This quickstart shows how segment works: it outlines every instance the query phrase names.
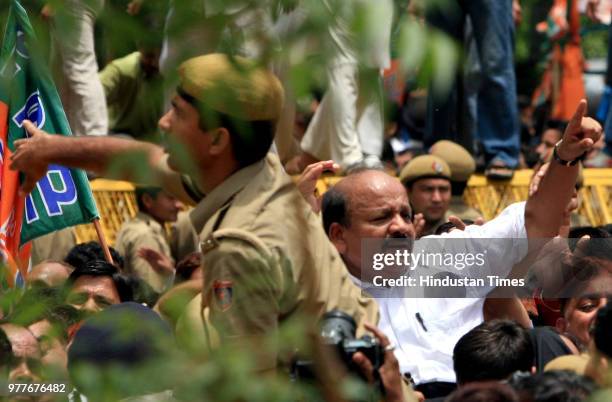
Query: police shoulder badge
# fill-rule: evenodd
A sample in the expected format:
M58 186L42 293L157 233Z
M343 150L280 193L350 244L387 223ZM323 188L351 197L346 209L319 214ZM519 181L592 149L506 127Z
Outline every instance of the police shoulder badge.
M221 312L226 311L230 308L232 304L233 292L233 285L232 281L224 280L216 280L213 284L213 289L214 295L215 305Z

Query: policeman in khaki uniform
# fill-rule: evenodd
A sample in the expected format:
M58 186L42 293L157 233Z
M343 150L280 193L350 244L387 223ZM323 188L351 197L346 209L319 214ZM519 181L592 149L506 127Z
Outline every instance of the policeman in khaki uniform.
M164 225L168 222L173 222L177 220L177 215L182 205L176 198L164 192L158 187L136 187L135 193L139 212L131 219L123 223L116 237L115 248L125 258L124 271L141 279L149 285L157 294L161 294L171 286L173 279L173 267L163 267L153 266L138 254L142 249L146 248L167 257L173 266L168 237Z
M28 122L23 122L30 135L28 141L22 142L12 161L11 167L25 172L22 191L30 192L50 162L107 173L112 160L129 165L112 169L124 179L134 170L132 164L143 158L112 158L129 153L145 154L159 186L180 199L198 204L191 214L194 229L200 234L204 278L202 296L190 304L191 309L183 321L186 327L200 328L200 336L207 347L214 348L215 340L230 347L246 345L250 352L257 351L257 370L275 369L280 358L277 350L264 350L264 338L277 337L280 326L299 317L305 317L308 323L314 324L328 311L339 308L353 317L363 332L365 322L377 324L379 308L373 299L364 297L350 279L342 260L324 232L319 219L312 211L282 167L276 155L268 154L283 104L283 87L273 74L243 58L216 54L187 59L179 68L179 85L170 110L159 120L160 129L168 134L168 152L153 144L113 137L92 137L72 138L46 134Z
M471 154L465 148L460 145L448 140L440 140L433 145L430 150L430 154L437 156L444 160L449 166L451 170L451 196L450 205L445 218L448 219L448 216L453 215L463 220L468 220L475 221L483 216L481 212L467 205L463 198L464 191L471 176L475 172L476 164Z
M202 338L211 344L218 340L241 340L252 346L258 346L257 368L264 370L276 367L278 358L274 350L260 351L264 337L275 334L282 323L299 316L315 322L327 311L339 309L354 317L362 330L364 322L378 322L378 313L375 301L362 297L360 291L350 280L343 262L321 227L320 222L284 171L277 155L261 153L263 157L236 171L208 193L190 213L194 230L199 233L205 279L202 295L191 303L183 320L178 323L179 332L183 326L201 327L200 315L208 317ZM265 70L255 70L248 80L235 76L238 74L223 55L201 56L185 62L178 71L181 81L178 92L202 109L209 109L248 122L276 122L280 115L283 97L282 89L277 79ZM237 86L229 90L249 95L238 101L230 108L211 100L206 94L213 91L219 83ZM268 150L273 138L274 124L269 124L269 131L240 134L262 142ZM246 60L238 59L239 64L249 66Z
M442 159L436 156L430 155L422 155L413 159L404 166L399 176L400 180L407 190L412 208L414 213L422 213L425 220L425 226L419 235L423 236L435 234L436 229L447 221L447 215L450 202L451 188L451 170L447 163Z
M76 244L76 237L72 227L67 228L52 232L44 236L38 238L32 241L32 249L31 253L32 259L32 266L34 266L45 260L56 261L63 261L69 252Z
M199 250L199 246L198 233L196 233L189 217L189 211L181 211L178 215L176 222L172 225L169 243L170 243L170 250L173 258L178 263L190 254Z

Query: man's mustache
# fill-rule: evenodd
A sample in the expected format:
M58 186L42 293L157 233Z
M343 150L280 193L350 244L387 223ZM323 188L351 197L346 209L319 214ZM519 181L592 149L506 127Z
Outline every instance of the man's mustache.
M414 240L407 235L400 233L395 233L397 234L392 234L387 237L383 240L381 245L381 249L385 250L389 250L406 249L410 251L414 242Z

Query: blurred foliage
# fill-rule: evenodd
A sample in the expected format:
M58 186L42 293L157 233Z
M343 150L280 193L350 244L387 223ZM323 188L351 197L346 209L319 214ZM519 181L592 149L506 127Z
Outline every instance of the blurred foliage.
M310 0L269 0L265 2L253 0L208 1L206 4L219 10L232 10L242 8L266 7L279 36L258 35L257 39L264 42L261 62L273 65L292 90L296 99L307 98L315 90L320 92L325 86L325 67L332 58L334 49L330 45L328 29L341 16L353 30L362 55L380 28L380 15L366 1ZM442 91L450 84L452 76L461 58L458 44L407 15L407 10L410 0L394 0L395 13L392 31L393 55L401 61L401 68L408 78L416 79L418 87L425 87L433 80L435 88ZM98 19L96 27L96 43L100 68L109 61L134 51L141 42L160 42L163 34L169 0L143 0L139 15L131 16L126 11L129 0L108 0L103 13ZM530 95L537 84L544 68L549 45L544 35L535 32L536 23L544 20L552 1L521 0L523 21L517 28L515 40L518 94ZM177 17L168 32L178 37L203 23L203 2L194 0L181 0L176 10ZM587 19L582 17L583 31L588 31L582 42L586 59L606 57L607 52L607 34ZM21 0L22 5L26 7L41 43L50 50L49 23L42 20L39 12L45 2L41 0ZM241 48L244 36L229 28L230 33L225 32L215 48L221 51L235 51ZM206 23L229 27L236 16L228 12L218 18L210 19ZM0 22L3 26L7 8L0 9ZM63 0L47 0L59 8ZM170 89L176 77L168 76Z
M173 349L163 361L136 369L111 368L106 372L84 366L79 372L80 381L96 395L98 400L116 400L126 388L145 389L151 383L176 384L178 394L183 400L248 401L318 400L322 398L319 389L288 382L286 376L254 377L251 368L255 365L253 354L225 348L210 355L201 351ZM261 45L260 59L263 64L273 66L285 79L297 100L305 97L325 86L326 67L333 58L335 50L329 38L329 27L341 18L352 27L359 53L363 58L381 27L378 13L362 1L354 1L346 8L347 0L334 1L310 0L277 0L266 2L251 0L220 0L207 2L227 11L240 5L252 8L265 6L280 32L278 36L256 35ZM393 29L393 53L400 60L401 69L407 76L416 77L419 86L424 87L433 80L435 89L442 91L450 84L461 58L458 44L403 12L396 14ZM160 42L168 5L167 0L145 0L140 15L133 17L125 12L128 0L109 0L99 20L96 33L98 58L101 67L108 61L134 51L141 43ZM545 55L546 42L534 31L535 25L547 12L546 3L538 0L522 0L523 20L516 33L516 59L520 93L530 94L538 81ZM203 25L202 0L175 0L180 6L178 18L170 32L178 36ZM41 0L21 0L27 10L40 42L48 52L52 49L48 23L40 18ZM584 42L585 56L589 57L604 57L607 51L607 33L602 31L588 36ZM213 48L222 51L241 49L245 37L228 28ZM145 175L139 174L145 164L140 156L132 156L115 162L120 171L131 170L140 181L149 181ZM0 291L0 311L9 316L22 294L20 290ZM305 333L299 322L284 328L280 336L288 344L299 344ZM362 390L355 382L336 384L338 389L353 397ZM206 21L223 27L229 27L236 16L230 13ZM32 302L31 308L20 312L19 322L39 313L44 307ZM3 0L0 10L0 22L4 28L8 1ZM397 0L396 9L402 11L407 8L407 1ZM63 0L48 0L59 8ZM172 82L176 77L169 76L167 81Z
M522 21L516 29L515 36L515 64L517 80L517 91L519 95L524 95L530 98L536 86L540 84L540 78L546 66L547 58L547 54L550 46L546 40L545 35L538 33L535 28L537 23L544 21L551 5L553 1L521 0L522 14Z
M352 29L360 52L365 54L381 28L380 16L373 2L355 1L351 2L332 0L272 0L265 2L251 0L207 1L221 10L230 10L242 7L255 8L264 6L271 10L275 27L280 27L279 37L257 37L264 42L261 58L263 63L285 63L286 76L297 97L310 93L315 88L321 88L325 83L324 66L331 60L336 49L331 46L328 34L329 25L339 21ZM127 54L136 49L139 42L156 37L161 39L168 7L168 0L144 0L141 12L136 16L130 16L126 11L128 0L109 0L106 4L103 14L98 18L96 29L96 43L99 63L101 68L110 60ZM442 35L431 32L425 27L406 17L405 12L407 1L396 1L397 14L394 29L395 36L401 38L397 43L395 51L402 61L405 69L418 69L420 79L424 81L435 79L442 86L448 81L457 61L455 46ZM203 25L203 2L195 0L183 0L175 4L176 22L167 28L172 35L179 37L199 25ZM219 51L230 51L241 48L244 36L231 30L231 26L236 16L229 13L206 22L229 27L215 48ZM49 23L40 19L40 11L44 2L40 0L21 0L22 5L27 9L40 41L50 48ZM48 0L57 9L61 9L63 1ZM4 25L7 9L2 8L0 21Z
M178 345L173 338L151 321L135 322L133 318L121 315L113 318L112 328L121 328L119 332L112 332L112 343L120 346L124 343L134 345L138 339L157 339L156 345L150 348L155 354L138 362L106 363L108 356L103 356L94 350L83 355L83 339L68 368L68 372L57 367L42 367L38 373L42 382L69 382L68 390L72 390L75 386L93 402L115 402L132 396L155 394L171 391L177 401L251 401L255 402L344 400L349 401L379 401L380 395L355 378L337 373L326 372L329 377L327 386L333 386L332 395L320 383L308 381L290 381L289 371L280 370L276 375L256 375L252 368L257 366L255 348L260 352L275 349L283 356L297 348L308 355L308 329L311 324L303 320L297 320L281 327L276 337L254 345L232 344L210 352L207 347ZM40 312L48 308L50 303L33 300L29 295L39 294L39 291L13 289L0 293L0 324L10 323L27 326L40 319ZM84 321L90 325L95 321L98 325L111 317L100 318L95 315ZM56 399L48 398L44 400L66 401L66 395L58 395ZM29 306L28 311L17 311L25 302ZM313 359L330 359L323 352ZM90 359L97 354L99 362L94 365ZM292 349L283 350L279 345L292 345ZM96 338L84 342L93 346ZM0 375L0 387L6 380ZM116 350L125 350L123 345Z
M587 20L583 27L584 32L582 46L583 52L585 59L604 59L607 57L608 45L608 27L600 25L596 25Z

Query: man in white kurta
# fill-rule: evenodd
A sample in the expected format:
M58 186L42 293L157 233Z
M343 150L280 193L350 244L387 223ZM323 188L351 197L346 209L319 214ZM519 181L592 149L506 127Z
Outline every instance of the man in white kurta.
M328 83L327 90L301 142L302 150L320 160L334 160L345 168L365 160L372 160L376 162L382 153L384 125L381 70L390 67L390 38L393 15L393 2L389 0L358 0L344 1L322 0L324 8L334 15L328 29L329 42L331 45L332 59L328 65L327 77ZM376 29L368 32L365 36L370 43L357 43L359 39L351 29L356 10L365 10ZM360 51L361 45L367 52Z
M381 319L380 326L397 345L396 352L402 371L411 375L417 385L455 382L452 363L452 350L457 340L465 333L484 320L483 307L486 302L485 295L495 286L484 286L476 293L474 288L466 287L464 298L446 299L414 298L402 288L393 288L381 294L374 278L380 271L367 263L367 240L396 238L415 239L416 231L411 219L412 213L406 190L397 179L379 171L367 170L350 175L338 183L324 195L321 206L325 230L341 255L350 273L362 289L377 298L380 306ZM577 161L601 136L601 126L593 120L584 117L587 102L581 102L561 141L556 145L554 159L546 172L538 176L528 202L510 205L495 219L482 226L469 226L463 231L455 231L442 236L428 236L413 245L412 254L447 252L455 256L461 253L486 254L486 263L480 272L455 266L443 270L459 276L469 277L495 275L504 278L511 272L513 267L527 255L528 249L527 239L548 239L557 235L564 219L573 193L578 172ZM433 265L426 267L417 265L413 276L423 275L425 268L441 268ZM425 394L426 398L443 395Z

